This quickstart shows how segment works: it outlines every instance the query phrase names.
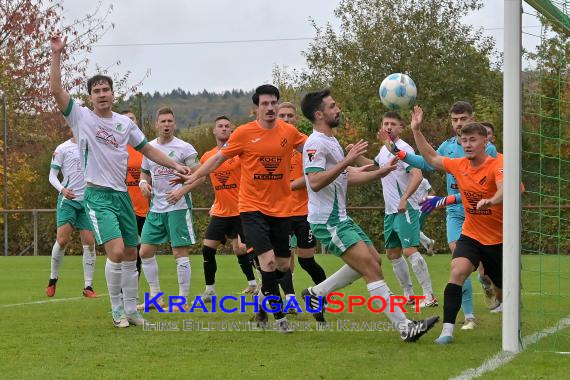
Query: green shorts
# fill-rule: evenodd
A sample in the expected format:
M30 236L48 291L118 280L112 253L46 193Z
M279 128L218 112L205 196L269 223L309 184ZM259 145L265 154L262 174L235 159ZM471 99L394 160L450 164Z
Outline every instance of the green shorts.
M141 244L157 245L169 242L173 248L189 246L196 243L196 239L193 227L192 209L184 209L161 213L149 212L146 218L141 237Z
M137 247L139 239L136 219L131 201L127 192L122 192L107 188L101 188L87 187L84 194L84 200L85 208L97 242L100 245L116 238L122 238L124 243L125 247Z
M397 213L385 215L384 220L384 230L385 248L402 248L415 247L419 246L420 236L419 210L409 209L404 213Z
M315 238L320 241L322 245L326 247L326 250L339 257L352 246L362 240L367 245L372 245L371 241L361 228L349 217L349 218L334 225L322 224L310 224L311 229Z
M84 202L80 201L70 200L66 198L60 193L57 201L56 216L57 226L58 228L66 224L70 224L74 228L78 230L87 230L91 231L92 229L84 207Z

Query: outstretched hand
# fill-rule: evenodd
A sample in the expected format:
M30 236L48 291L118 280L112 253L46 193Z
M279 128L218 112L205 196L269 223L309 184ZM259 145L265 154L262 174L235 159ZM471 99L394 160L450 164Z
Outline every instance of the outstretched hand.
M411 129L414 131L420 131L421 129L421 125L423 121L423 111L421 107L417 106L415 106L411 112Z
M59 34L53 34L50 40L51 48L52 53L62 53L66 46L67 37L63 37Z
M360 156L366 153L367 152L368 142L362 139L355 143L352 147L348 152L345 159L350 164L351 164Z

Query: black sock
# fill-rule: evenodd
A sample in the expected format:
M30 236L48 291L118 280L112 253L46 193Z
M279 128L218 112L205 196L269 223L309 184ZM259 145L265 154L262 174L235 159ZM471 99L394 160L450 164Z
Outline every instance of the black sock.
M266 297L270 295L278 297L278 300L268 302L272 309L279 308L280 311L274 313L275 319L280 319L284 317L283 311L283 305L282 300L280 296L279 291L277 279L277 269L276 271L270 272L261 271L262 281L262 286L261 290L262 294Z
M237 259L242 271L245 275L248 281L255 280L252 264L248 255L249 254L245 254L243 255L239 255L238 254Z
M142 260L140 256L140 245L141 244L137 245L137 256L136 267L138 274L138 278L140 279L141 272L142 272L141 268L142 264Z
M462 287L456 284L448 283L444 291L444 323L450 323L455 324L456 318L461 306L462 294Z
M281 272L283 271L276 270L277 275L277 279L283 291L286 295L289 294L295 294L292 277L292 273L290 269L289 269L285 272Z
M326 279L326 275L323 268L317 263L314 257L306 258L298 257L298 262L301 267L310 275L315 285L321 283Z
M217 265L215 255L217 250L207 246L202 247L203 260L203 264L205 277L205 281L206 285L213 285L215 282L215 276L217 269Z

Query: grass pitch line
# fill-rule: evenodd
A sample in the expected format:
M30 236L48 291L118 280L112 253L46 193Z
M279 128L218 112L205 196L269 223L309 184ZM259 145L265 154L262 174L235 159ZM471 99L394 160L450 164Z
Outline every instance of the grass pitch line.
M34 305L52 303L61 302L72 301L81 299L85 299L87 297L81 296L77 297L76 297L57 299L45 300L28 302L24 303L10 304L0 305L0 308L14 307L30 305ZM102 294L98 294L97 297L98 298L105 296L107 296L108 295L104 293Z
M466 370L456 377L451 378L451 380L470 380L481 376L487 372L491 372L513 360L518 355L514 353L503 351L496 354L492 357L486 360L482 365L477 368L471 368ZM523 350L527 347L536 343L547 336L554 334L570 326L570 316L558 321L556 325L527 336L523 338Z

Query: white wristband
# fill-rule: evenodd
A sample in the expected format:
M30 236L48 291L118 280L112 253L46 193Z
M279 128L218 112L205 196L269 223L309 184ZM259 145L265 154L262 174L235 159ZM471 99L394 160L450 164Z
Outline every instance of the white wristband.
M147 180L143 179L139 181L139 187L140 187L144 184L148 184Z

